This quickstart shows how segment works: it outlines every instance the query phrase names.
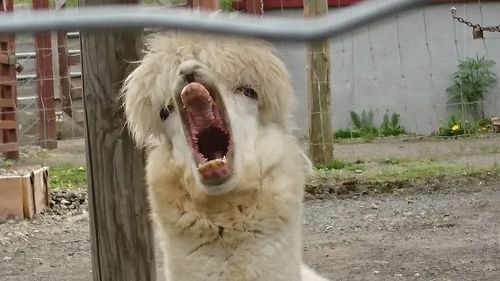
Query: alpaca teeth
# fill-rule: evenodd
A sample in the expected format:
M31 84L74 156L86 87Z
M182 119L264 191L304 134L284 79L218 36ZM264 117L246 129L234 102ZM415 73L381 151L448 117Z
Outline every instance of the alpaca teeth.
M198 171L202 172L207 170L210 169L218 168L223 166L226 164L226 160L225 157L222 159L215 159L208 162L202 164L198 164Z
M227 160L225 155L224 155L221 161L222 161L223 164L226 164Z

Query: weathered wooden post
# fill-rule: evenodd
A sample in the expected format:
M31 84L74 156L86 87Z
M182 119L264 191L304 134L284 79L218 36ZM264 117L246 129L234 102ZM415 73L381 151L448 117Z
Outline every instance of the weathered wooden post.
M67 46L68 42L67 37L67 32L61 31L63 32L57 32L57 40L58 65L58 69L54 72L57 73L59 78L58 82L60 87L60 95L62 111L66 113L70 118L73 118L71 92L70 66L69 59L69 55ZM58 10L66 8L66 0L55 0L55 9Z
M13 34L0 36L0 153L4 153L5 158L16 160L19 158L19 147L17 141L17 124L16 111L17 105L16 82L15 59L15 35ZM0 0L0 16L5 12L9 12L13 11L13 0Z
M55 112L54 89L51 41L51 32L45 33L37 33L35 36L36 62L37 88L38 101L39 119L39 143L42 148L53 149L57 148L56 131L56 117ZM33 9L49 9L49 0L32 0Z
M310 148L312 159L314 164L325 164L333 161L333 136L331 126L331 118L330 99L331 95L330 80L330 69L329 46L328 40L325 40L308 43L308 55L307 53L308 66L309 103L310 109ZM325 15L328 11L328 4L327 0L304 0L304 16L309 17Z
M153 234L149 218L149 209L146 197L146 190L144 178L144 153L136 148L124 125L124 116L119 99L119 92L123 81L131 69L130 61L138 61L142 42L142 30L111 30L113 31L81 32L84 103L86 124L86 147L88 174L90 224L91 232L91 244L93 277L94 281L114 280L125 281L150 281L156 279ZM139 0L80 0L81 6L113 4L137 4Z

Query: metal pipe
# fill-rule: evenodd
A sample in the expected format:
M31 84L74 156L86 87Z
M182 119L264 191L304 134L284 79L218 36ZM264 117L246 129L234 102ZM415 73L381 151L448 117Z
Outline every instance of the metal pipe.
M15 56L17 60L26 59L32 59L36 58L36 52L23 52L21 53L16 53L16 55ZM78 55L80 54L80 50L76 50L77 49L73 50L69 50L68 53L70 55Z
M279 17L270 17L260 18L248 15L222 14L213 15L201 12L180 11L175 8L149 8L138 6L107 6L64 9L56 11L31 10L5 14L0 17L0 33L45 32L55 30L59 31L70 30L98 30L123 28L127 29L148 27L153 28L166 28L205 33L215 33L228 35L248 37L248 36L274 40L295 41L306 41L319 40L336 36L402 11L429 3L429 0L371 0L339 10L326 16L310 19L294 19Z
M28 74L24 75L18 75L17 74L16 79L18 82L25 81L36 81L37 79L37 75L35 74ZM70 78L81 78L82 76L81 72L71 72L70 74Z

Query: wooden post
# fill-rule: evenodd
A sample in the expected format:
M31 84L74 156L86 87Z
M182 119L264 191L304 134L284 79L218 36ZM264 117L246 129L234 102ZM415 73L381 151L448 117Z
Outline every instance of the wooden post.
M153 233L150 224L149 213L144 176L144 153L137 149L126 129L124 115L119 98L122 83L134 65L129 63L140 59L139 50L142 46L142 30L129 30L92 31L81 32L84 103L86 128L86 149L89 197L89 206L93 281L115 280L126 281L150 281L156 279ZM138 0L80 0L80 6L119 4L138 4Z
M15 37L13 34L7 35L0 35L0 152L5 154L6 159L18 160L19 156L17 138L16 103L17 105L16 84L15 55ZM9 11L13 11L13 0L0 0L0 17L3 12Z
M71 93L71 86L69 62L69 55L67 46L68 44L67 36L67 32L62 31L57 33L57 42L58 64L58 69L55 73L60 77L58 82L60 86L60 95L62 111L66 113L70 118L73 118L72 106ZM55 0L55 10L65 9L66 0Z
M51 149L55 149L57 146L56 133L56 124L53 77L51 38L51 32L46 33L36 33L35 38L36 64L37 84L38 105L39 115L39 143L42 148ZM49 0L33 0L33 9L49 9Z
M333 159L333 136L331 126L331 120L330 99L331 95L330 80L330 69L329 46L328 40L311 42L307 46L308 51L307 58L309 94L310 118L310 148L312 159L314 164L325 164L330 163ZM304 15L307 17L319 16L327 14L328 10L328 5L327 0L304 0Z
M67 46L67 32L58 32L57 36L59 67L58 72L59 76L59 80L61 92L61 102L62 110L71 118L73 118L72 108L71 93L71 86L69 66L69 56Z

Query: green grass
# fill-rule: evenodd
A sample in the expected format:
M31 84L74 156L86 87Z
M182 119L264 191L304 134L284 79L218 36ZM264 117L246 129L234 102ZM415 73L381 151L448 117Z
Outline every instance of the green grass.
M317 166L317 169L327 170L331 171L332 170L342 170L351 171L362 170L364 169L363 165L360 164L362 163L354 162L356 163L346 162L342 160L336 159L332 161L332 162L325 165L321 165Z
M8 169L14 167L15 163L14 161L10 160L0 160L0 169Z
M49 171L50 173L50 185L52 189L71 189L86 188L87 184L87 176L86 171L84 167L75 167L68 165L64 165L60 166L52 166Z
M446 175L462 173L471 169L454 167L447 166L436 165L432 166L420 166L408 167L405 169L398 171L391 171L383 172L377 175L372 176L379 180L413 180L424 177L429 176Z

